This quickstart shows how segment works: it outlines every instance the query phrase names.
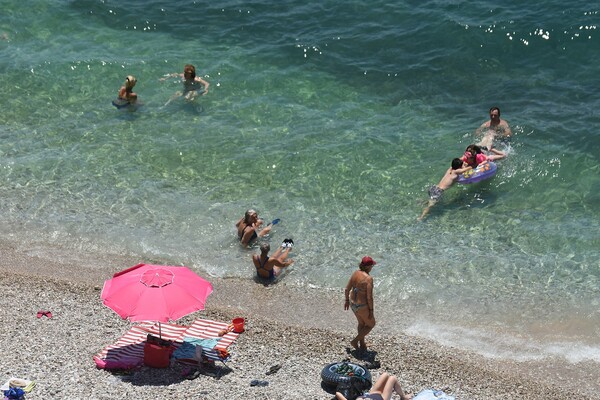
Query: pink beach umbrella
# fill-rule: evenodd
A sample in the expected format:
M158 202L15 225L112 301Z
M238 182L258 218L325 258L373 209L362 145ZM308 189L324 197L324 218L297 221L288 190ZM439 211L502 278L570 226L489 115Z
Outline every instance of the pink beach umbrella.
M159 321L159 335L161 335L160 323L178 319L193 312L204 309L207 297L212 293L213 289L211 284L186 267L139 264L128 269L117 273L110 279L105 281L101 295L104 304L113 310L123 318L132 321Z

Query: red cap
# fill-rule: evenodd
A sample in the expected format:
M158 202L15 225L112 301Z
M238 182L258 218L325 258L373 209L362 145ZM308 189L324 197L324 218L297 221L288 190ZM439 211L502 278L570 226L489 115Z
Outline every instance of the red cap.
M370 256L366 256L362 258L360 265L360 267L372 266L376 265L376 263Z

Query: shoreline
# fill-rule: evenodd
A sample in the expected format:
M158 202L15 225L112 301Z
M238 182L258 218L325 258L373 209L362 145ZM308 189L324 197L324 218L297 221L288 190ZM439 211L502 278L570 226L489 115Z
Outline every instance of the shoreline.
M110 398L126 394L138 398L214 398L216 393L227 398L305 398L332 399L321 387L320 372L324 365L348 358L361 363L345 352L355 329L354 316L341 310L338 292L285 286L285 280L274 286L265 287L250 280L209 278L215 289L207 302L206 310L192 314L175 323L190 323L195 318L210 318L225 321L241 315L247 319L246 330L232 347L231 371L218 379L202 375L193 381L186 380L175 370L155 370L144 367L123 378L96 368L91 356L115 341L132 325L101 304L100 293L103 281L115 272L140 262L127 256L89 254L75 261L51 261L1 243L2 253L0 286L4 294L1 308L3 337L0 355L3 382L12 376L35 380L37 385L27 399L64 397L73 398ZM382 368L371 370L375 380L383 371L396 374L406 391L415 393L426 388L442 389L460 399L542 399L558 397L592 399L600 387L596 365L589 363L569 364L561 359L521 362L486 358L474 353L440 345L432 341L404 334L386 334L386 321L377 326L367 340ZM37 309L53 310L53 319L36 319ZM269 380L268 387L250 387L251 379ZM265 376L265 372L275 363L283 366L277 374ZM327 315L326 326L319 318ZM291 316L290 303L295 305Z

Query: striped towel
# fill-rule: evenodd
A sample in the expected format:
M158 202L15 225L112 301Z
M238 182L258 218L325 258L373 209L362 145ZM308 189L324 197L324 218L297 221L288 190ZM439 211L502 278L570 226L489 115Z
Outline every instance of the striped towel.
M221 322L203 319L199 319L194 321L192 325L185 331L184 336L199 339L218 339L217 344L212 348L202 346L202 355L208 359L214 361L227 361L230 357L228 349L230 345L234 343L239 336L239 334L233 332L229 332L220 337L218 335L220 331L228 330L229 324Z
M106 347L93 357L98 368L105 369L131 369L142 365L144 356L144 347L148 334L159 336L159 323L146 321L134 326L113 344ZM172 341L174 347L180 347L184 333L188 327L164 323L160 323L161 338Z
M98 368L105 369L132 369L142 365L144 357L144 347L148 334L159 336L159 323L146 321L134 326L113 344L106 347L93 357ZM219 339L215 347L209 348L202 347L202 355L212 361L227 361L229 357L228 347L238 338L239 334L230 331L221 337L217 336L220 331L228 329L229 324L205 319L197 319L190 327L164 323L160 324L161 335L162 339L170 340L175 349L181 346L185 337L197 339Z

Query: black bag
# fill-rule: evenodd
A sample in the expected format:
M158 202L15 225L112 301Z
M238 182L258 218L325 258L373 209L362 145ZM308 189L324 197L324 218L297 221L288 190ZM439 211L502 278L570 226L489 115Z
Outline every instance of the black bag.
M352 376L349 381L340 383L337 387L336 391L341 393L348 400L356 400L359 396L363 395L364 391L371 387L371 382L368 381L361 377Z

